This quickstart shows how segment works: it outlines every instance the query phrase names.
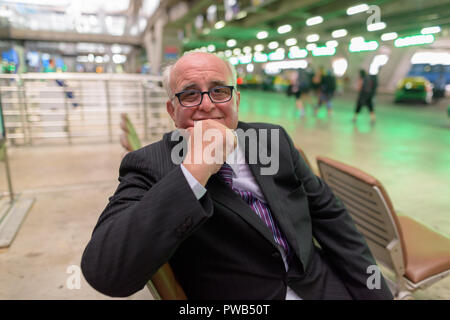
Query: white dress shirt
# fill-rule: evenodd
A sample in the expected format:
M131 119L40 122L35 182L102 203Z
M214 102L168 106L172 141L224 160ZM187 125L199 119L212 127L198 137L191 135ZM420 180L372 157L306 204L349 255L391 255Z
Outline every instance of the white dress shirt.
M245 160L245 156L238 143L237 142L237 147L227 158L226 163L229 164L233 171L232 182L233 187L242 190L249 191L262 202L267 203L267 202L248 165ZM193 192L197 199L199 199L207 192L206 188L202 186L181 163L181 168L183 173ZM285 300L302 300L288 285ZM282 256L286 271L288 270L288 266L284 250L280 247L280 252Z

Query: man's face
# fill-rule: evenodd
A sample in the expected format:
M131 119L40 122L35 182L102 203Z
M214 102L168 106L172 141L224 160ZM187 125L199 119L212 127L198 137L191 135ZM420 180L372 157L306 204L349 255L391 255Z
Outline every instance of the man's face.
M202 91L207 91L216 86L232 85L233 82L232 75L226 64L219 58L211 54L203 53L194 53L181 58L174 66L171 72L169 84L173 94L189 89L193 89ZM220 122L229 128L233 129L237 128L240 93L233 89L231 101L221 103L213 103L210 99L207 94L203 95L203 99L201 104L195 107L183 107L179 102L177 97L167 102L167 110L175 123L177 128L186 128L194 126L194 121L209 119L213 119Z

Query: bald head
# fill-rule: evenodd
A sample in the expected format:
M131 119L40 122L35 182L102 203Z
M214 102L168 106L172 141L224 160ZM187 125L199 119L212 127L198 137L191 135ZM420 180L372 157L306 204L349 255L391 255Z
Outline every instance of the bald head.
M203 68L208 63L212 63L225 66L226 70L226 77L230 79L231 85L236 86L237 73L233 65L227 60L221 58L214 54L201 52L191 52L184 55L173 64L166 67L163 72L163 85L169 97L172 98L176 90L174 84L179 77L185 69L199 68Z

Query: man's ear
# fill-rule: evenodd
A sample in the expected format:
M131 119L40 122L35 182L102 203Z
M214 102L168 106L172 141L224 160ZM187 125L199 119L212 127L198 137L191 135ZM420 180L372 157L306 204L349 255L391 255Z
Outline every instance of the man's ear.
M237 108L236 112L240 111L239 110L240 100L240 92L236 90L236 104Z
M166 103L166 109L169 114L174 122L175 122L175 120L174 107L171 101L172 100L168 100Z

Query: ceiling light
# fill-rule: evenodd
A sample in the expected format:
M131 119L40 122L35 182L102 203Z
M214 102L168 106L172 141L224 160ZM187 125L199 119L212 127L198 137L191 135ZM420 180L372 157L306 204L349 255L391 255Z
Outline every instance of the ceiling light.
M365 12L368 10L369 10L369 6L366 4L361 4L359 5L353 6L348 8L346 12L348 16L349 15L353 15L358 13Z
M332 37L334 38L338 38L346 36L348 33L346 29L339 29L332 32Z
M394 41L394 46L397 47L402 47L414 45L429 44L433 42L434 42L435 38L432 34L427 34L429 35L416 35L399 38Z
M278 48L279 44L277 43L279 42L273 41L268 44L268 48L273 50L274 49Z
M266 31L261 31L257 33L256 37L259 39L264 39L268 37L268 32Z
M317 47L318 46L314 43L309 43L311 44L306 45L306 49L309 51L311 51Z
M412 64L425 64L436 65L434 64L450 65L450 52L440 52L430 51L426 52L417 52L412 56L411 60L410 60Z
M381 35L381 40L383 41L387 41L396 39L398 36L399 35L395 32L391 32L389 33L385 33Z
M281 51L277 51L269 53L268 57L269 61L279 61L284 59L285 57L285 53Z
M279 27L278 26L277 32L281 34L283 34L291 31L292 29L291 25L285 24L287 25L283 25Z
M297 39L293 38L288 38L290 39L286 39L285 44L287 46L292 46L297 44Z
M236 65L240 62L239 61L237 57L231 57L230 56L229 61L232 65Z
M294 46L290 48L288 55L289 58L292 59L304 58L308 55L308 51L304 49L300 49L298 46Z
M360 36L352 38L351 39L350 41L351 43L356 42L354 43L359 42L364 42L364 37Z
M247 64L251 62L252 60L252 55L250 54L245 54L247 55L243 55L239 56L239 63L242 64Z
M427 27L422 29L421 32L423 34L430 34L437 33L441 31L441 28L439 26L436 26L432 27Z
M258 44L254 46L254 50L259 52L264 50L264 45L260 44Z
M331 47L324 46L320 47L316 47L316 48L312 50L312 55L315 56L331 56L335 54L336 52L336 51L335 47Z
M386 23L382 22L377 22L379 23L375 23L367 25L367 30L371 32L372 31L376 31L381 30L385 28L386 28Z
M315 16L315 17L310 18L306 20L306 25L310 26L319 24L323 22L323 17L319 16Z
M379 45L378 42L373 40L374 41L354 41L350 43L349 47L349 51L352 52L371 51L373 51L377 49Z
M309 42L315 42L319 40L320 38L321 37L317 34L310 34L312 35L308 35L306 39L308 43Z
M226 43L227 47L232 47L236 46L237 43L235 39L229 39Z
M253 61L256 62L265 62L269 59L268 58L267 54L263 53L257 52L254 54Z
M330 40L328 41L324 44L328 47L337 47L338 45L338 41L334 40Z

